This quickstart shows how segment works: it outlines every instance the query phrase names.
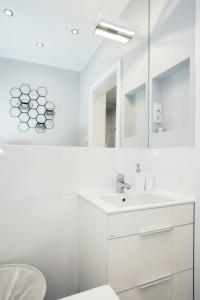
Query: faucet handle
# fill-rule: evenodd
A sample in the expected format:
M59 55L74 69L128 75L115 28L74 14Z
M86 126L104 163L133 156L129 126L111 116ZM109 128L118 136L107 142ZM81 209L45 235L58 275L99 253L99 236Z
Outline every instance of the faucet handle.
M124 182L125 176L125 175L120 173L120 174L117 175L117 182Z

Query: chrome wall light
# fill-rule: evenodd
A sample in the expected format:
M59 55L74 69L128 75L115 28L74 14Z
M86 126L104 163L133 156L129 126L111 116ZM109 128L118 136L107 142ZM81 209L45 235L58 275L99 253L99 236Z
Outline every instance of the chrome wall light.
M100 20L97 24L94 33L97 35L117 41L125 44L135 36L135 31L125 28L122 27L118 25L110 23L110 22L102 20Z

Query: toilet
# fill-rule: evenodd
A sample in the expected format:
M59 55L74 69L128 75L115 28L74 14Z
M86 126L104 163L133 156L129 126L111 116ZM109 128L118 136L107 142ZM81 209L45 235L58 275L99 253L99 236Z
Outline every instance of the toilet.
M13 300L11 299L24 300L26 299L31 300L43 300L45 296L46 292L46 281L44 277L40 271L33 267L28 265L20 264L8 264L6 265L0 265L0 300L4 300L6 299Z
M60 299L61 300L99 300L119 300L118 296L116 295L110 286L106 285L94 289L83 292L72 296Z

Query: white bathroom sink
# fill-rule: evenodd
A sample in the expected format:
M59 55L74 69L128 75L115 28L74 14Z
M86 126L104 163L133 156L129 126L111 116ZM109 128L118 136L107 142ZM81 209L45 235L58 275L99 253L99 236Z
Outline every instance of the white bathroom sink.
M150 193L135 193L117 194L116 192L116 194L105 196L99 197L103 200L109 203L114 206L122 208L125 207L145 206L149 205L153 205L166 202L171 202L174 200L167 198L166 198Z
M161 191L147 192L127 192L122 194L109 191L104 192L97 192L81 193L79 194L80 198L87 200L91 203L105 212L109 214L116 213L138 210L161 207L178 205L188 203L193 203L194 199L190 197L187 197L166 192Z

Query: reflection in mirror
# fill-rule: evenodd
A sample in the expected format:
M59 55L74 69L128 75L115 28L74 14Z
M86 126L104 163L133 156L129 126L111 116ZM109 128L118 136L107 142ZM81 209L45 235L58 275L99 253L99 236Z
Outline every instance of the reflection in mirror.
M147 138L148 132L147 130L148 126L147 117L146 117L148 112L147 108L148 108L147 104L146 91L146 85L145 83L124 95L125 96L125 104L124 102L125 109L124 116L125 114L124 124L125 128L124 129L124 138L128 139L135 137L137 137L138 141L138 146L145 147L147 146Z
M149 90L150 112L150 124L149 129L150 147L188 146L194 145L194 72L195 24L195 0L175 0L171 1L165 0L155 0L150 2L150 55Z
M108 147L115 147L116 143L115 145L116 120L116 95L117 97L116 90L116 86L113 87L113 88L109 90L106 94L106 142L105 146Z
M148 19L149 13L148 0L76 0L72 1L30 0L11 1L2 0L0 4L0 31L1 35L0 48L0 144L9 144L54 145L106 147L146 147L148 138L147 106L148 52ZM11 13L7 15L4 9L9 9Z
M148 147L148 65L149 49L148 45L149 39L148 31L149 27L149 10L148 1L143 0L141 1L132 1L129 7L129 11L124 14L124 17L128 18L129 12L132 11L132 23L137 24L137 32L135 37L132 41L132 45L130 44L127 52L122 56L123 62L123 75L122 82L123 80L122 103L122 126L121 143L122 147L134 147L141 148Z
M89 146L100 147L120 147L120 136L121 132L120 123L120 117L121 95L121 62L118 62L115 66L110 69L104 76L97 81L91 89L90 94L91 99L90 102L90 112L89 135ZM117 111L119 112L117 117Z

